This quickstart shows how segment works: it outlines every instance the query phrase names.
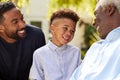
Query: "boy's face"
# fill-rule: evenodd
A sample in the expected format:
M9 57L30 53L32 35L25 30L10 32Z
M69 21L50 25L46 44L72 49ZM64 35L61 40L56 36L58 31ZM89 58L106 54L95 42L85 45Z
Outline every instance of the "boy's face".
M54 20L53 21L50 27L50 28L52 35L52 42L56 45L60 47L61 46L68 43L69 42L73 39L75 31L75 27L76 25L74 21L68 18L58 18Z

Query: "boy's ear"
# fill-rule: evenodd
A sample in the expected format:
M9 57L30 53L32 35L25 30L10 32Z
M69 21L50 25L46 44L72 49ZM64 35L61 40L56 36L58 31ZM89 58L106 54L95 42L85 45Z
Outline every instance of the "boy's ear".
M112 4L110 5L109 5L107 9L108 9L108 15L110 15L111 17L112 13L113 15L116 9L116 7Z
M51 33L55 32L54 31L54 24L53 26L51 23L50 28Z

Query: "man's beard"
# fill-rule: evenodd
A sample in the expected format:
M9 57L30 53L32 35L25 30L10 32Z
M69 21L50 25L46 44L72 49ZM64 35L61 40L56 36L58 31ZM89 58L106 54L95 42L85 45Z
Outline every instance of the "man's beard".
M26 28L23 29L15 31L17 32L10 35L11 34L7 34L8 37L13 39L17 40L25 38L26 34ZM25 30L25 32L21 37L21 34L20 36L18 32L22 30Z

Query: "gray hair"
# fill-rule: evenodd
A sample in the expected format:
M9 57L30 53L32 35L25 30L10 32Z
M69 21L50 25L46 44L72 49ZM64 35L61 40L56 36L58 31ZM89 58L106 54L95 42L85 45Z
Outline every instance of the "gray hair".
M98 1L97 5L97 9L100 5L103 9L107 8L105 7L111 4L113 4L115 6L119 13L120 13L120 0L96 0Z

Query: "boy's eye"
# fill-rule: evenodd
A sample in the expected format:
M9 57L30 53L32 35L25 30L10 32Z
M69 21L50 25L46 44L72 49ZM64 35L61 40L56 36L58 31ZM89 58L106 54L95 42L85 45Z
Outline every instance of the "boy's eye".
M67 30L67 27L63 27L64 30Z
M64 29L67 30L66 26Z
M75 31L76 30L71 30L71 33L74 33Z

